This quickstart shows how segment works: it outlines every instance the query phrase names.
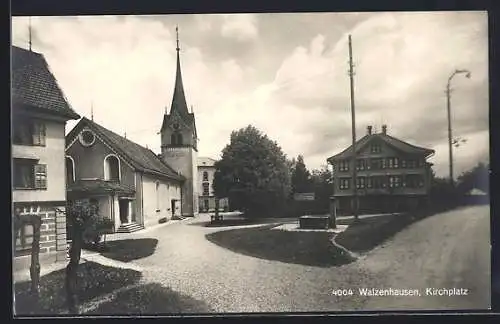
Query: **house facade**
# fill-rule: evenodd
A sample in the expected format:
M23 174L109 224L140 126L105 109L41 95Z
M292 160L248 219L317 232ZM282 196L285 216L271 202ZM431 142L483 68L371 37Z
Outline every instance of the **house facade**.
M73 202L85 200L97 203L99 208L99 215L114 220L114 230L118 232L131 232L181 215L182 211L181 201L182 197L181 187L185 179L174 170L152 151L129 140L84 117L79 122L67 136L66 159L66 177L68 185L68 199Z
M214 177L216 169L215 164L216 160L206 157L199 157L198 160L198 189L200 193L199 200L199 208L200 212L214 212L216 207L216 198L214 193L213 184ZM228 208L228 198L223 198L219 200L219 209L224 210Z
M43 55L17 47L12 47L12 104L11 108L12 120L12 190L13 210L21 214L37 214L41 216L42 222L40 242L40 252L49 258L53 258L57 261L66 259L66 220L65 209L66 205L65 158L65 127L68 120L80 118L78 114L70 107L62 92ZM15 244L14 256L20 256L30 254L33 237L32 227L28 225L22 228L18 239Z
M403 211L417 208L424 205L428 202L428 197L431 185L431 164L426 160L434 154L434 150L413 145L400 140L387 134L387 126L383 125L381 133L372 133L372 126L367 126L367 134L356 142L356 162L353 161L352 145L338 154L328 158L327 162L333 166L334 194L338 214L351 214L354 202L354 185L358 194L359 212L365 213ZM353 183L353 167L357 170L356 183Z

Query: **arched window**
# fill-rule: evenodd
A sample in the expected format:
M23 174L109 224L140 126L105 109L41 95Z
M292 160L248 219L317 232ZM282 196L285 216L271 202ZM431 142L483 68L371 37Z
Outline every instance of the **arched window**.
M74 183L75 179L75 172L74 161L71 156L66 156L65 160L66 162L66 180L67 184L71 184Z
M120 181L120 162L118 158L114 155L109 155L105 158L104 163L104 174L105 180L110 181Z
M203 173L203 180L201 181L209 181L208 178L208 173L209 172L205 171Z
M177 132L171 134L171 145L182 145L183 143L183 138L181 133Z
M160 211L160 182L158 181L157 180L155 184L156 200L156 211Z

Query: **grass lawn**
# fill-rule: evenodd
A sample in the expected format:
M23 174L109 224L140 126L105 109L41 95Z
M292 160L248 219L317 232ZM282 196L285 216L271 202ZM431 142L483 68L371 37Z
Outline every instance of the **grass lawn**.
M102 304L97 308L87 313L89 315L152 315L188 313L206 313L211 311L207 304L176 292L157 283L151 283L135 287L119 292L113 300Z
M150 256L155 252L156 247L158 243L158 240L150 238L146 238L142 239L131 239L111 241L106 242L103 246L96 250L105 257L115 260L123 262L128 262Z
M15 315L53 315L60 314L66 311L65 276L65 268L40 277L40 289L38 301L30 294L30 282L25 281L14 284L15 302ZM136 283L139 281L142 275L140 272L128 269L122 269L105 266L92 262L86 262L79 265L78 274L78 288L77 293L80 304L91 300L99 296L104 295L124 286Z
M325 267L336 266L348 263L354 261L341 250L335 247L330 241L331 233L323 232L298 232L275 230L270 229L277 225L266 225L259 227L239 229L234 229L207 234L206 237L211 242L235 252L259 258L284 262L314 266Z
M345 222L351 225L343 232L342 232L335 237L336 242L351 251L360 253L369 251L387 240L403 229L426 216L425 214L417 215L413 213L407 213L409 214L390 215L378 217L360 219L357 223L353 223L353 220L346 220Z

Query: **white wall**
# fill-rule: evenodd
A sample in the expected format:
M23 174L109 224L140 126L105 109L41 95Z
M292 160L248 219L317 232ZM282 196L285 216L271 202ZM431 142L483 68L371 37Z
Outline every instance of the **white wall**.
M46 146L34 146L12 145L12 158L32 158L34 157L39 159L38 163L47 165L47 189L43 190L13 190L13 202L19 202L42 201L66 201L66 182L65 159L65 122L46 121Z
M203 181L203 174L204 172L208 172L208 176L209 190L210 196L214 195L213 185L212 187L215 172L215 168L213 167L199 167L198 170L198 185L197 183L198 190L198 194L199 196L203 196Z
M143 175L143 210L144 226L147 227L158 223L160 219L165 217L169 220L172 216L171 205L171 199L180 199L181 198L179 185L175 182L162 179L160 180L148 175ZM157 200L156 181L159 181L159 195L158 193L159 200ZM180 203L179 201L177 214L180 214Z

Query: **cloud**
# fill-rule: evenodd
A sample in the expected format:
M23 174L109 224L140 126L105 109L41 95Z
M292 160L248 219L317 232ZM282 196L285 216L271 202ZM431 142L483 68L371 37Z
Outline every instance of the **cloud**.
M252 40L258 38L258 31L254 14L233 14L231 15L222 15L224 20L221 29L222 36L236 39L240 41Z
M452 80L452 111L454 136L468 138L467 143L456 149L455 160L457 174L488 156L488 42L486 12L444 12L440 13L287 14L187 15L165 16L33 17L33 49L44 54L70 103L80 114L90 116L90 102L94 102L95 120L104 126L137 142L159 152L160 140L158 133L165 110L171 103L175 73L175 24L180 28L182 73L188 105L193 106L200 138L199 155L217 157L228 142L231 131L252 124L277 141L288 156L303 154L308 167L316 168L326 163L326 158L344 149L351 141L350 90L348 72L348 35L351 34L355 67L355 93L357 133L360 138L370 123L379 128L382 123L388 124L390 134L414 144L435 149L434 164L438 175L447 175L446 79L455 68L468 68L472 73L471 80L459 75ZM27 47L27 18L14 17L12 30L14 45Z

